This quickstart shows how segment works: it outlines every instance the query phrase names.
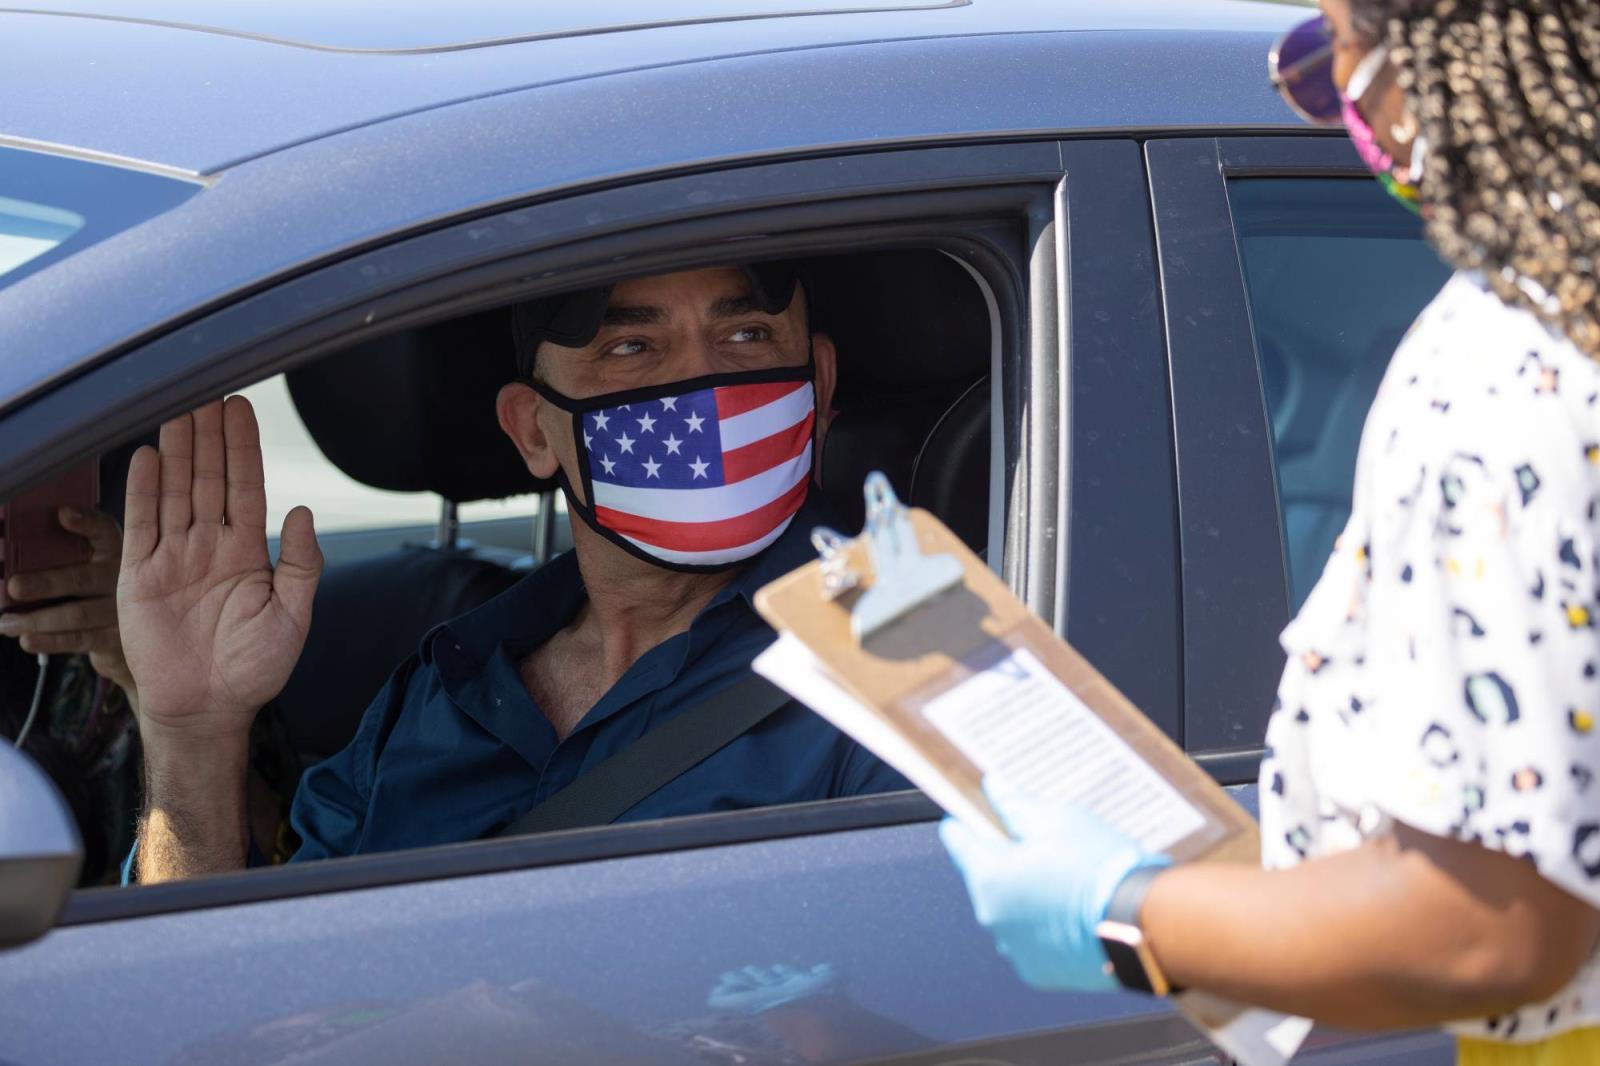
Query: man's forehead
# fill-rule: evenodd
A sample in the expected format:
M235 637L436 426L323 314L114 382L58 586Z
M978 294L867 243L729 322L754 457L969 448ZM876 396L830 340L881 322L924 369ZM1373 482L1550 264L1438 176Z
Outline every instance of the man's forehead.
M545 343L577 349L591 344L606 321L635 325L656 323L673 317L674 311L709 309L712 315L744 314L753 309L777 316L792 305L799 286L799 269L792 263L777 261L665 273L528 301L513 306L513 333L520 376L530 377L538 348Z
M610 292L607 306L655 306L663 308L687 304L707 304L718 299L749 298L753 296L751 281L744 272L734 267L722 267L675 272L625 280L617 283Z

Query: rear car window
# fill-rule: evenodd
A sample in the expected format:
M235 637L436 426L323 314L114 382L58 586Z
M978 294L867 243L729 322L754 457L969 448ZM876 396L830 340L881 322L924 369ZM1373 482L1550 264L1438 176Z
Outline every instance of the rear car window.
M49 206L0 196L0 275L7 274L59 246L82 228L85 222L83 215Z
M254 406L261 431L264 468L267 486L269 544L276 553L276 536L289 510L301 504L311 508L325 556L330 565L354 562L409 544L418 545L436 541L445 532L439 527L444 500L433 493L388 491L359 482L340 469L318 446L298 413L282 374L240 391ZM456 513L460 537L475 551L491 551L499 561L519 561L533 550L532 520L544 505L554 506L565 524L565 501L532 493L501 499L478 500L461 504ZM564 529L555 549L564 548L568 542Z
M56 261L181 204L204 187L198 182L124 167L11 146L0 146L0 287L4 287Z
M1374 180L1328 178L1257 178L1231 180L1228 190L1247 291L1264 394L1274 441L1285 558L1294 609L1298 609L1314 584L1349 516L1357 450L1366 415L1390 357L1411 323L1451 274L1423 239L1420 220L1395 204Z

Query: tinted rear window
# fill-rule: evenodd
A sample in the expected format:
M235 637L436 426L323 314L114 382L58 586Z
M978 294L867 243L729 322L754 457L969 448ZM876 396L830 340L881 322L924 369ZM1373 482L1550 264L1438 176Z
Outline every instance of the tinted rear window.
M0 288L86 247L183 203L203 187L198 183L121 167L14 147L0 146Z
M1272 423L1286 559L1293 606L1298 609L1318 577L1350 512L1357 448L1367 412L1389 359L1408 327L1451 273L1423 239L1421 221L1390 200L1375 180L1323 178L1255 178L1230 181L1228 193L1238 237L1268 412Z

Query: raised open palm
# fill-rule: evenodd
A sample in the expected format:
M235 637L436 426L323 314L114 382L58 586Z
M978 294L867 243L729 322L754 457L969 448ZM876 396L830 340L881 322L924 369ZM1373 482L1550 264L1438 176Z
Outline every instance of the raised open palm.
M158 451L147 447L136 452L129 469L122 567L116 594L124 652L140 693L142 727L204 734L246 731L257 710L283 688L303 648L322 562L309 510L298 506L284 519L278 567L273 567L267 550L265 489L259 430L250 403L233 396L162 425Z

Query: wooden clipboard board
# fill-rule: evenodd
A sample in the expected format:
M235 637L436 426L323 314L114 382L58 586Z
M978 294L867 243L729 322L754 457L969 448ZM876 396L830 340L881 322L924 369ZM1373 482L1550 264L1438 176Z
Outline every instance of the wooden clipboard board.
M910 508L906 513L922 554L954 556L962 568L959 584L918 605L886 627L858 641L851 628L851 611L877 579L864 535L843 545L843 566L861 577L855 588L830 600L825 591L824 561L813 562L770 583L756 593L755 607L774 628L794 635L824 663L833 680L926 753L979 809L1000 825L983 796L979 769L920 713L925 703L981 670L984 661L1009 649L1025 648L1204 816L1204 825L1169 849L1176 860L1258 861L1259 845L1256 823L1227 793L1105 678L1012 594L1003 582L946 527L926 511Z

